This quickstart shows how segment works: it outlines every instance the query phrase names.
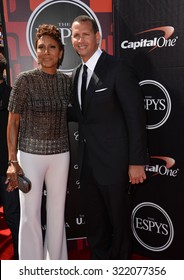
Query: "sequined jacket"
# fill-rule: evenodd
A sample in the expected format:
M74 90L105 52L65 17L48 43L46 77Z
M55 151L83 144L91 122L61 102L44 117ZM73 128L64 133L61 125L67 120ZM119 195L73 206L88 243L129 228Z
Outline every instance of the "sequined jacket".
M20 123L18 145L19 150L29 153L45 155L61 153L65 152L69 150L68 130L67 119L67 109L71 96L71 81L69 77L58 70L56 74L48 74L42 71L38 68L20 73L16 79L10 95L8 111L20 114Z

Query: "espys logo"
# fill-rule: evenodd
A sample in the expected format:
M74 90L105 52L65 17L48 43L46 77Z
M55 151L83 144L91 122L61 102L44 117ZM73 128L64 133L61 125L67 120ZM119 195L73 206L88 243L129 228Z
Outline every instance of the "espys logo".
M139 84L142 88L144 96L144 105L147 115L147 129L155 129L163 125L167 120L168 119L171 112L171 100L168 92L164 86L160 83L154 80L144 80L139 83Z
M163 208L158 205L151 202L143 202L138 205L133 209L132 214L131 221L132 229L134 236L139 243L148 250L157 252L165 250L170 246L173 240L174 236L174 230L172 222L169 216Z
M51 23L57 26L61 33L62 41L65 46L65 50L64 57L61 68L65 72L71 72L81 61L80 57L78 56L73 48L71 41L71 26L74 18L82 14L89 16L95 20L97 24L102 38L101 26L96 16L92 10L86 4L81 1L77 0L49 0L42 3L34 10L29 19L27 25L26 34L27 44L32 56L36 61L36 53L34 45L35 36L36 30L40 24L47 23Z
M155 33L156 32L161 32L165 34L162 36L155 37L151 39L143 39L143 38L138 41L133 42L129 42L128 40L123 41L121 44L121 48L124 49L130 49L137 50L135 49L140 48L151 47L151 49L147 52L150 52L154 50L156 48L170 47L174 47L178 38L176 35L176 37L171 39L170 37L173 35L174 31L174 27L170 26L162 26L160 27L152 28L135 34L135 35L146 34L147 36Z
M175 164L175 160L172 158L164 156L151 156L150 159L150 164L148 165L146 165L145 169L146 171L151 173L153 177L154 176L159 175L163 176L176 177L178 173L179 169L172 169L172 168Z

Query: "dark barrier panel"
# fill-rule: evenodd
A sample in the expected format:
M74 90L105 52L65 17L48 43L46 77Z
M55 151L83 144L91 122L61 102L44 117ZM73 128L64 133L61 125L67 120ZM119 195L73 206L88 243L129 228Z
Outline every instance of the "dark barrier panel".
M184 136L183 122L184 116L184 54L183 50L184 46L184 2L180 0L157 1L113 0L114 32L114 43L116 55L127 59L133 64L137 71L138 77L143 91L147 120L148 142L150 158L150 162L146 169L148 178L146 183L135 187L132 209L132 228L134 236L134 251L158 259L184 259L184 244L183 240L184 232L184 222L183 218L184 204L184 190L183 186L184 174L184 148L183 150Z

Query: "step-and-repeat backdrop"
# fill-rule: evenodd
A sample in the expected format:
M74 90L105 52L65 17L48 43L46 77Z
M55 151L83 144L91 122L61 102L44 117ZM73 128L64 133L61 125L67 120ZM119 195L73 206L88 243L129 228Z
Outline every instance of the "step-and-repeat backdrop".
M147 182L135 187L132 208L132 228L135 252L146 255L151 258L162 259L184 259L184 222L183 216L184 194L183 180L184 176L184 153L183 149L184 137L184 129L182 123L184 116L184 16L184 4L182 0L155 1L115 0L87 0L83 1L75 0L29 0L25 1L19 0L2 0L4 15L4 41L9 61L9 80L12 85L19 72L37 67L36 56L34 48L34 37L37 26L43 23L53 23L60 29L65 47L65 56L61 70L70 75L74 67L78 65L80 59L73 49L71 43L71 24L74 18L81 14L87 14L96 20L102 36L101 47L109 53L129 59L136 69L144 96L145 108L147 116L148 145L150 157L150 164L146 166ZM66 215L66 226L68 239L73 239L77 242L85 236L85 218L80 201L80 183L78 177L77 151L78 131L77 124L70 123L69 127L71 146L71 166L67 192ZM45 207L46 191L44 187L42 212L43 222L43 232L46 227L45 222ZM83 242L78 246L86 246Z

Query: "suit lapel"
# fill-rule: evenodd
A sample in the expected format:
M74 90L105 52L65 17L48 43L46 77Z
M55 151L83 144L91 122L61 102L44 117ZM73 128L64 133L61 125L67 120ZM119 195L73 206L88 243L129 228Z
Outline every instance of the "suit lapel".
M93 96L95 92L95 90L97 86L100 81L101 72L104 71L104 61L106 57L107 54L104 52L103 52L100 57L96 65L93 73L88 86L86 94L85 103L83 114L87 113L88 107Z
M86 93L84 108L83 113L84 114L86 113L92 97L93 97L93 95L95 91L95 89L99 81L99 79L97 75L96 75L94 71L93 73L89 83Z

